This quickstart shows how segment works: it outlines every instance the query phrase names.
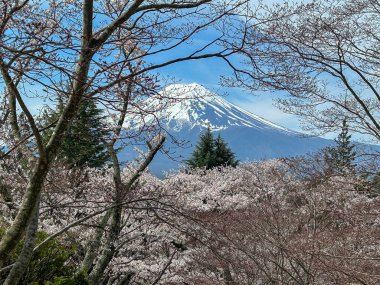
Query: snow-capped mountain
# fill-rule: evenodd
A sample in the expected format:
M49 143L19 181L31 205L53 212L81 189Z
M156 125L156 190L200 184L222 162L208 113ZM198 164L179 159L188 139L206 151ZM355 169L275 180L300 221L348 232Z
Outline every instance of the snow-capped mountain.
M145 104L152 110L159 110L145 117L143 122L136 119L129 120L129 128L137 128L146 125L159 125L170 134L165 144L166 154L160 153L150 166L152 172L160 175L162 172L177 168L185 160L189 158L199 138L200 133L209 127L216 134L220 133L241 162L290 156L299 155L314 151L331 144L331 141L315 137L308 137L302 134L277 125L231 103L200 85L194 83L189 85L180 84L170 85L163 89L157 97L151 98ZM124 159L132 156L123 151L121 155Z
M170 85L161 92L166 97L171 97L175 94L174 98L181 98L181 100L173 103L163 110L160 118L165 118L167 126L180 130L183 126L187 126L191 128L198 126L204 128L210 127L214 131L221 131L233 127L244 127L262 129L275 129L282 131L295 133L253 114L229 102L223 98L214 94L199 84L193 83L188 85L178 84Z

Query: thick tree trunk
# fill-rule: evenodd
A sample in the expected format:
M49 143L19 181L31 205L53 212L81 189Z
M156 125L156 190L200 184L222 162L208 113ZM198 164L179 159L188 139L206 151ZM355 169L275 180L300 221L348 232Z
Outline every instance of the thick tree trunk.
M121 227L121 222L122 206L117 206L112 211L112 216L111 223L107 240L103 248L102 253L89 276L90 284L96 285L101 283L103 274L108 265L112 259L115 253L115 248L116 248L115 244L118 239Z
M34 170L31 179L29 183L20 208L17 214L15 219L12 224L8 229L1 240L0 245L0 268L4 264L12 250L14 249L18 242L21 238L29 223L32 215L32 213L39 200L39 195L49 168L49 163L45 159L40 157Z
M90 61L93 54L87 50L82 53L78 61L77 72L78 78L75 83L73 93L66 108L61 116L53 133L46 147L46 151L43 155L41 152L22 201L22 203L14 221L3 237L0 242L0 269L10 253L14 248L18 241L22 236L29 222L30 217L39 195L50 166L50 162L56 155L61 145L64 134L69 124L76 114L77 109L79 108L82 97L85 91Z
M114 255L115 251L115 244L118 238L121 228L122 205L117 205L122 202L122 198L123 184L121 180L121 174L119 162L114 146L115 140L112 140L108 148L109 153L113 163L115 190L115 203L116 207L112 209L111 216L111 222L109 232L107 239L100 256L88 278L91 284L98 284L101 282L102 276L109 263Z
M13 285L18 283L24 274L33 255L33 250L35 243L38 228L39 208L39 202L38 202L34 209L32 215L27 231L23 248L17 260L14 264L8 276L3 285Z
M95 232L94 238L90 241L87 247L85 256L78 271L77 270L77 274L85 273L86 275L89 273L92 266L97 256L98 250L100 248L101 244L101 240L105 231L105 228L111 215L112 211L113 210L108 210L102 218L100 223L98 227Z
M103 248L102 253L95 265L94 268L88 278L90 283L94 285L100 284L104 272L115 254L115 244L118 240L121 229L122 209L121 205L126 194L131 188L134 183L140 176L153 159L162 146L165 140L164 136L159 135L154 139L155 141L148 144L150 150L144 161L132 176L126 184L123 184L121 178L121 174L119 162L114 147L115 140L111 141L109 148L109 152L113 162L115 190L115 207L112 212L111 221L109 232L105 245Z

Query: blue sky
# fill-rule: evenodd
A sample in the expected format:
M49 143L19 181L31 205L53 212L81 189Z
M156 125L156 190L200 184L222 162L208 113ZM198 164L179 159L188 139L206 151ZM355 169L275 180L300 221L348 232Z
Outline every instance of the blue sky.
M218 58L210 58L212 59L199 60L177 63L173 65L162 68L156 71L164 77L173 77L180 83L191 83L195 82L220 95L232 103L265 119L284 127L297 131L303 132L300 122L298 117L290 114L284 113L274 105L274 98L279 94L272 94L268 92L256 92L253 94L247 90L235 88L222 88L220 84L220 76L225 75L231 75L231 70L223 60ZM215 35L212 31L204 31L195 38L192 46L186 45L182 45L181 49L177 49L170 51L170 55L163 54L164 58L156 59L151 59L156 63L168 56L172 59L177 54L182 55L191 50L195 50L207 41L212 40ZM262 4L270 6L274 4L282 3L287 1L281 0L263 0ZM334 138L336 134L327 134L325 138ZM305 0L302 2L309 2L309 0Z
M297 117L283 112L273 105L273 99L275 95L268 93L258 92L254 95L246 90L234 88L222 88L220 85L220 76L225 75L227 76L231 74L231 70L222 59L213 58L215 59L196 60L174 64L155 71L159 73L164 77L174 77L178 82L185 83L191 83L195 82L204 86L210 90L223 96L229 101L265 119L277 124L296 131L301 131L300 123ZM188 51L196 49L213 37L213 32L202 32L193 42L192 46L188 45L184 45L179 49L167 53L169 54L162 54L157 58L152 59L153 62L162 62L170 58L174 58L180 55L187 54ZM33 100L27 100L32 112L37 112L43 102L34 98ZM271 0L269 1L264 1L264 4L270 5L275 2L282 2L278 0ZM334 133L328 137L335 137Z
M271 94L268 92L256 92L255 94L238 88L222 88L220 85L220 75L230 75L231 71L222 59L207 59L205 60L201 60L179 63L160 69L159 73L164 76L168 76L175 77L180 83L191 83L195 82L204 86L211 91L215 92L234 104L247 110L272 122L290 129L298 131L302 131L297 117L293 115L284 113L273 105L276 94Z

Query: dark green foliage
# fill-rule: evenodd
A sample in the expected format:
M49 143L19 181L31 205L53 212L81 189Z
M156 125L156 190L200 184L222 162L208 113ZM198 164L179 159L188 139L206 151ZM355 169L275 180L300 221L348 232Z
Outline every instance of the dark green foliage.
M224 141L219 134L216 140L214 138L210 128L209 127L205 133L201 134L199 142L196 147L190 159L185 162L191 168L201 168L210 169L215 167L224 166L231 166L236 167L239 162L235 159L235 155Z
M190 159L186 161L186 164L191 168L204 168L209 169L213 167L214 151L214 139L210 128L208 128L207 131L200 136L199 142L196 147Z
M86 276L82 273L83 274L76 275L73 277L56 277L51 281L45 282L44 285L88 285L89 283L86 278Z
M215 141L215 149L214 160L215 158L214 166L222 166L226 165L236 167L238 163L238 162L235 157L235 155L225 142L222 138L221 138L220 133Z
M83 102L77 116L70 125L61 149L58 155L58 159L63 161L72 166L80 167L86 165L90 167L100 167L110 160L107 150L107 145L102 140L107 134L107 132L103 130L104 122L104 117L101 110L100 110L93 101L88 100ZM55 123L62 111L63 102L59 102L55 110L50 109L46 110L42 120L42 125L47 126ZM51 134L51 129L45 131L45 138L47 141Z
M75 248L67 249L56 241L52 240L46 244L39 249L33 256L31 263L30 263L24 279L24 284L30 284L30 281L34 281L38 284L43 284L44 281L52 280L56 276L65 276L70 275L74 272L75 268L67 263L71 256L74 254ZM36 244L40 243L48 237L48 234L44 232L38 232L37 237Z
M69 276L73 275L76 267L68 262L70 258L75 252L75 248L67 248L56 241L52 240L43 246L34 254L26 272L24 276L21 278L20 285L33 284L44 284L45 282L54 280L58 276ZM17 246L13 254L6 263L8 265L12 264L17 258L23 247L23 241L20 241ZM37 244L45 240L49 235L45 232L38 232L36 242ZM0 230L0 238L4 232L4 231L1 227ZM3 280L4 276L0 276L0 284Z
M350 136L346 119L342 122L342 128L340 133L335 141L337 146L328 148L328 158L330 166L332 169L333 173L342 174L348 172L346 171L353 172L355 168L354 160L356 156L355 145L351 141L351 134Z

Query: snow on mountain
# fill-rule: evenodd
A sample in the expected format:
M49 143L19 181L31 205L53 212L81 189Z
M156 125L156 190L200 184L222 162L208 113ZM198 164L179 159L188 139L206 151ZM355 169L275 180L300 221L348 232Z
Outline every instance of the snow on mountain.
M210 127L212 131L221 134L241 162L290 156L299 155L314 151L331 144L331 141L315 137L308 137L302 134L277 125L231 103L219 96L214 94L201 85L194 84L176 84L167 86L156 96L151 98L144 103L147 109L151 110L150 115L144 117L143 121L136 118L129 118L129 128L141 128L143 124L163 127L170 135L165 144L165 149L170 157L162 153L158 155L150 166L151 171L160 176L163 172L172 169L177 169L179 165L189 158L201 134L206 128ZM126 160L132 156L124 150L120 156ZM179 146L177 141L186 142Z
M162 112L161 118L165 118L167 124L175 129L181 129L183 125L188 125L192 128L198 126L204 128L210 127L214 131L221 131L233 127L249 127L263 129L268 129L272 128L291 133L295 133L287 129L274 124L241 108L214 94L202 86L196 83L186 85L180 84L170 85L163 89L162 94L166 97L178 98L178 101L174 103Z

